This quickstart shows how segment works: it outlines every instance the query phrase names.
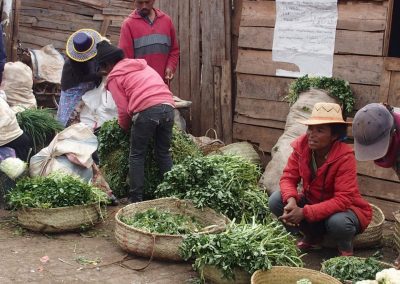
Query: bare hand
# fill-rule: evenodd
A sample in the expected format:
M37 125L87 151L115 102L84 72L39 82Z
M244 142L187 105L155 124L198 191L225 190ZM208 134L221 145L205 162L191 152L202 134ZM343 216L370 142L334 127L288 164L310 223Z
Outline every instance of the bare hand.
M173 70L167 67L165 71L165 79L168 80L172 80L174 76Z

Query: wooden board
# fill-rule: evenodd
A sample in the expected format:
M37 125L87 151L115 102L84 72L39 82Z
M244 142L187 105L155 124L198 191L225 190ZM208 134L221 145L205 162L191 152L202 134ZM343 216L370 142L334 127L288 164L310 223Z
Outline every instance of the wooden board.
M377 198L384 199L389 201L398 202L400 199L400 183L398 182L389 181L370 177L361 175L358 175L358 180L360 192L364 195Z
M265 119L253 118L240 114L236 113L234 116L234 122L240 123L243 124L247 124L271 128L275 128L283 130L285 127L285 122L273 120Z
M253 118L266 119L275 120L285 122L287 116L289 112L289 104L286 102L269 101L265 100L253 99L238 97L236 101L236 105L235 112L242 115Z
M390 76L389 95L388 101L390 105L396 106L399 107L400 105L400 72L392 71Z
M393 214L393 212L400 210L400 203L394 202L389 201L376 198L367 196L364 196L365 199L371 203L379 207L383 212L385 216L385 219L391 221L395 221Z
M354 55L335 55L334 60L333 75L338 78L342 78L347 80L352 83L359 84L376 85L380 85L381 75L383 68L383 58L379 57L362 56ZM237 63L236 71L240 73L263 75L276 76L276 69L282 69L290 71L297 71L298 67L293 64L272 61L272 51L246 50L242 50L239 51L238 65Z
M246 124L234 123L233 126L233 138L236 140L245 141L249 141L253 143L257 144L262 151L270 153L272 148L276 143L279 138L283 133L283 130L273 128L269 128L251 125Z
M392 168L384 168L376 166L373 161L363 162L358 161L357 164L357 172L365 176L373 177L390 181L399 182L399 180L396 173L395 172ZM400 190L399 193L400 195ZM400 197L399 200L400 202Z
M385 31L386 25L388 10L386 6L379 4L356 2L352 2L347 4L341 2L338 6L338 21L337 28L342 30L365 31L370 31L374 32L379 31ZM274 27L276 15L275 1L244 1L243 4L241 27Z
M369 55L382 56L383 52L383 46L384 32L369 32L357 31L337 30L336 34L335 49L335 54L350 54ZM239 47L263 50L272 50L273 42L274 28L262 27L240 27L239 37L239 41L238 43Z

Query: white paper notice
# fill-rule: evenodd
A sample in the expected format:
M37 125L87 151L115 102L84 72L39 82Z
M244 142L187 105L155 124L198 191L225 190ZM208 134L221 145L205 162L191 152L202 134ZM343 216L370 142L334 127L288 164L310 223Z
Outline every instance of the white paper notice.
M332 77L334 47L338 14L337 7L337 0L276 0L276 19L274 35L272 58L274 62L283 62L292 63L298 66L299 72L278 69L275 75L289 77L299 77L308 74L311 76L321 76Z

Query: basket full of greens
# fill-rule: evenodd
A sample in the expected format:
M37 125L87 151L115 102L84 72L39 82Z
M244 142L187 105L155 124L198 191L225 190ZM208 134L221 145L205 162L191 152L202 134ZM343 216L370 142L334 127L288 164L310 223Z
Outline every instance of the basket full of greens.
M107 195L100 190L88 184L77 177L58 172L55 172L46 177L41 177L25 178L18 181L15 188L7 195L7 199L12 208L17 209L17 213L18 221L23 227L33 231L52 233L64 232L85 229L94 225L103 219L105 215L105 209L102 205L108 202Z
M175 198L162 198L153 200L130 204L119 210L115 217L116 222L115 235L118 244L126 251L133 254L145 257L171 260L178 261L182 259L179 253L179 248L183 240L183 236L190 233L195 233L199 235L218 233L225 230L226 226L229 222L228 218L220 214L209 208L197 209L190 201L182 200Z
M201 280L208 280L214 283L249 283L252 273L258 270L267 270L276 265L285 266L301 267L303 263L299 255L299 251L296 246L294 239L279 222L273 221L263 224L256 223L255 217L251 223L242 222L239 224L232 222L225 231L219 234L207 235L203 235L191 234L186 236L180 248L182 256L185 260L191 259L195 259L193 266L195 270L199 272Z

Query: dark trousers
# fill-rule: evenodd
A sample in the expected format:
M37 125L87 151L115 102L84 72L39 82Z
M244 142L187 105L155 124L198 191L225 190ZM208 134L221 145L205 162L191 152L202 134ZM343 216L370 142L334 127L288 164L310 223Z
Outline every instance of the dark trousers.
M10 142L2 146L3 147L9 147L14 149L16 154L16 157L26 162L28 162L29 155L33 146L33 143L31 138L25 133L22 134L22 135Z
M134 114L132 121L129 166L130 188L129 197L132 202L139 202L143 200L144 174L144 169L145 159L149 144L153 137L156 158L159 166L160 174L163 175L172 168L172 160L170 150L172 135L172 130L174 122L173 106L163 104L159 104L138 113Z
M327 234L331 239L335 240L340 251L352 251L352 241L354 237L360 230L360 226L358 218L352 210L348 210L344 212L335 213L326 219L319 222L311 223L304 220L300 223L299 229L308 239L321 239L324 234ZM275 191L269 198L269 208L274 215L278 217L284 214L283 213L285 204L283 203L280 191ZM306 200L301 200L297 205L303 208L306 204ZM287 227L288 231L293 233L297 230L292 227Z

